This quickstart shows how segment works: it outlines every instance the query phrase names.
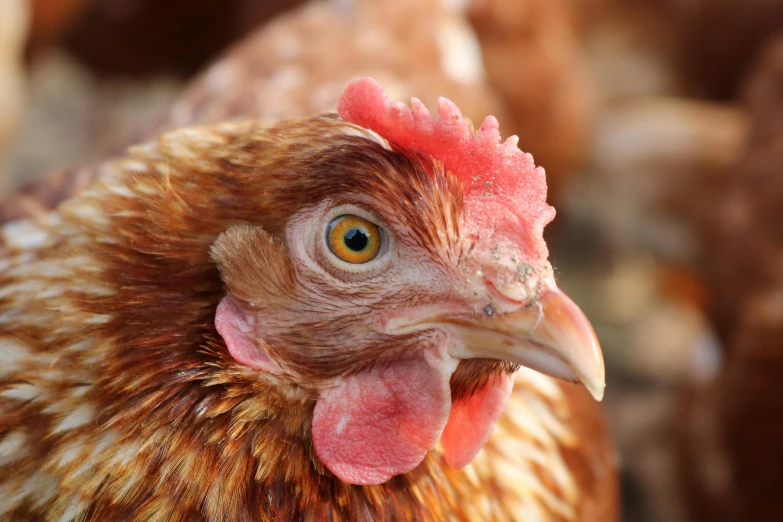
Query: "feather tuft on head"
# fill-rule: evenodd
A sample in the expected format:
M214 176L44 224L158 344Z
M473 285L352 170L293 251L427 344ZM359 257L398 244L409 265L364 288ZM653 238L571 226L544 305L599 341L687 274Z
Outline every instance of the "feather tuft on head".
M446 170L455 175L462 183L467 204L474 200L480 208L489 209L483 202L490 200L501 205L490 205L495 210L502 208L512 213L527 232L539 232L554 218L554 209L545 202L547 189L544 169L535 166L532 156L519 150L517 136L511 136L502 143L497 119L489 115L476 132L454 103L444 98L439 98L437 118L433 117L421 101L413 97L410 108L401 102L390 102L384 89L373 78L361 78L353 81L347 86L338 103L338 113L342 119L376 132L394 146L419 152L442 162ZM494 222L493 215L484 213L480 220L487 223Z

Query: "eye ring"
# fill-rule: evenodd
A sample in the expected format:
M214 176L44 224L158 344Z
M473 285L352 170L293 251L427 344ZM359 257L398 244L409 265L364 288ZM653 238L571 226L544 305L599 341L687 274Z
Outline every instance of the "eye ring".
M378 257L384 242L384 234L381 228L365 218L350 214L343 214L331 220L327 228L326 237L326 242L331 253L339 259L347 263L356 265L368 263Z

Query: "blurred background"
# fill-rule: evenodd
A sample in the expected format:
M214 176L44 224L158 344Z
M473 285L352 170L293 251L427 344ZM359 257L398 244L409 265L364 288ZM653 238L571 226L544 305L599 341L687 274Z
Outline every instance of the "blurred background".
M545 167L558 217L547 231L560 284L588 313L602 342L609 374L605 404L623 466L624 521L783 521L783 297L783 0L328 0L0 0L0 222L46 211L91 182L100 169L89 167L166 128L237 118L287 118L332 110L346 81L361 75L374 75L396 100L417 96L432 108L438 96L449 96L476 123L489 113L499 117L502 135L519 134L521 147Z

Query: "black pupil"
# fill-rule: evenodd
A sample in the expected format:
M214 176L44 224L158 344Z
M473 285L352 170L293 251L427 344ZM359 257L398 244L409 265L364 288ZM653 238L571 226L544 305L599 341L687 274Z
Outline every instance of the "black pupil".
M369 242L369 236L366 231L360 228L351 228L344 234L344 243L349 249L355 252L361 252L366 248Z

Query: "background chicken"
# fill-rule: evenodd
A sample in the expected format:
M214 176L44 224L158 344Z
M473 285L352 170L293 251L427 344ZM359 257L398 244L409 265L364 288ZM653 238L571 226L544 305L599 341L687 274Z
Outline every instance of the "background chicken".
M88 85L93 91L71 118L85 118L86 137L74 141L71 124L59 129L54 121L30 132L30 142L47 142L54 158L49 164L37 145L17 152L14 165L17 177L39 176L49 168L62 168L67 158L81 162L92 153L95 159L158 131L184 125L250 117L269 119L304 116L332 109L344 83L355 76L371 74L383 82L395 98L406 99L415 95L431 106L442 95L454 100L470 119L478 121L487 114L497 114L506 132L519 135L531 152L545 164L556 195L560 177L567 176L583 155L590 111L589 88L571 73L579 69L579 53L571 26L573 17L568 7L560 4L540 11L535 2L523 2L514 10L509 2L473 2L468 6L437 0L397 2L393 5L368 0L348 2L315 1L289 11L247 37L204 71L170 107L165 118L157 117L162 98L170 95L170 79L144 99L145 106L133 98L127 102L133 108L115 115L116 124L95 124L91 112L111 113L116 104L117 88L102 102L101 85ZM100 13L112 13L113 0L93 2L89 12L74 28L75 37L88 44L92 56L84 56L82 47L68 47L77 57L103 71L90 57L108 52L106 27L123 23L121 34L157 33L160 25L182 24L183 35L203 32L201 10L190 18L179 17L180 3L160 4L137 0L146 7L131 10L138 16L116 17L91 31ZM28 185L24 202L15 197L3 204L5 216L22 215L21 205L30 210L30 200L48 209L92 180L86 168L51 177L47 185ZM136 55L123 61L126 52L116 49L111 53L113 70L128 64L127 74L163 56L135 46ZM517 38L518 30L533 20L538 20L536 32L529 38ZM243 1L223 6L235 22ZM513 88L520 75L529 78L525 92ZM208 56L200 49L190 49L191 58ZM141 123L134 128L119 123L130 118ZM148 17L156 20L152 27L142 25ZM263 19L263 11L244 20ZM127 37L121 36L117 45L127 45ZM128 96L144 87L133 85ZM549 66L550 56L557 56L556 64ZM163 64L157 61L148 68L161 68ZM229 34L242 34L232 25ZM73 155L86 147L91 152ZM157 8L156 16L145 16Z
M681 52L677 63L686 76L690 88L699 95L714 99L736 99L737 94L751 72L760 50L778 35L783 24L783 4L775 0L758 0L750 3L739 0L694 1L674 0L662 0L661 4L674 23L677 44ZM724 38L729 32L732 38Z
M117 151L153 132L185 125L249 118L275 119L307 116L334 109L338 97L348 80L370 72L386 85L393 98L407 99L415 95L433 106L440 95L453 99L468 117L478 121L487 114L495 114L504 121L498 97L486 86L477 41L459 10L435 0L399 2L392 4L361 0L347 5L324 1L310 3L286 14L250 36L204 72L161 117L157 114L132 132L114 138L120 142L110 145ZM24 190L32 197L24 201L14 198L2 205L5 216L22 215L33 206L51 208L64 198L89 184L93 178L90 169L79 169L51 179L40 186L31 185ZM34 149L17 163L18 171L40 171L39 153ZM67 137L52 140L54 146Z
M468 15L479 41L489 84L496 89L508 113L510 122L507 126L520 136L521 142L529 144L529 152L546 166L550 193L555 200L559 197L568 179L584 161L588 145L588 134L594 115L594 86L584 61L584 51L578 43L578 29L579 19L570 0L557 0L542 2L531 0L474 0L469 3Z
M511 397L512 371L521 363L586 385L597 399L603 395L603 363L594 333L580 310L555 286L541 231L554 214L545 201L544 173L510 140L501 145L495 119L487 118L475 135L450 101L440 101L437 121L415 99L411 110L388 103L378 84L366 79L352 83L340 100L339 115L268 125L252 122L178 130L103 166L99 182L40 221L16 221L3 227L2 343L4 362L0 400L3 512L6 520L57 517L61 519L236 519L409 518L612 520L615 508L614 459L596 407L583 390L528 371L519 374L516 393ZM474 460L507 404L511 409L484 452Z
M777 39L765 50L744 90L752 121L748 140L740 160L719 179L719 186L710 191L711 200L704 201L699 222L705 241L703 269L713 295L711 311L719 330L723 350L704 351L682 404L681 464L690 496L691 511L696 520L715 521L746 520L773 521L783 518L783 502L771 491L783 478L783 452L779 449L783 435L780 373L783 362L783 273L783 229L780 221L783 195L779 166L783 160L781 114L782 109L783 40ZM725 209L719 213L712 212L714 208Z

